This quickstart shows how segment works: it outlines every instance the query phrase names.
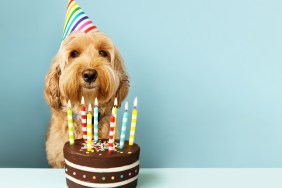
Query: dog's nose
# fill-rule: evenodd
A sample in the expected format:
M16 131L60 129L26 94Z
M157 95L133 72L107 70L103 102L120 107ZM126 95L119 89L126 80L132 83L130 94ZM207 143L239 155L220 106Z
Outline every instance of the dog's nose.
M98 75L97 71L94 69L87 69L82 72L82 76L85 82L86 82L90 83L95 81Z

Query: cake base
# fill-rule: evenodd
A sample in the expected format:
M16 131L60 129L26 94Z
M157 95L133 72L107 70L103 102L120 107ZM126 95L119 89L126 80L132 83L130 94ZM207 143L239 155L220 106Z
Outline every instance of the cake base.
M77 184L68 179L66 179L66 182L69 188L91 188L93 187L88 187ZM136 188L137 184L137 180L134 181L126 185L115 187L116 188Z
M108 140L104 139L100 139L98 143L92 143L90 152L88 151L85 142L81 139L76 139L74 144L70 145L68 141L64 147L65 166L65 170L67 181L66 181L69 188L114 188L118 187L125 188L134 188L137 186L137 182L139 171L139 166L140 162L139 160L140 148L137 144L129 145L128 141L125 141L124 149L120 149L118 144L120 140L115 140L115 144L114 149L111 154L108 151Z

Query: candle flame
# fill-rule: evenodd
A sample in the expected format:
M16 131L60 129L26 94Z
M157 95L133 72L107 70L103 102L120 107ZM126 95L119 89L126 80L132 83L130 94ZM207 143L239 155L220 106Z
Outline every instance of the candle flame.
M138 100L137 102L137 97L135 97L134 102L134 108L137 108L137 104Z
M117 105L118 101L117 103L117 98L115 98L114 102L114 106L118 106Z
M89 103L88 110L88 111L92 111L91 103Z
M96 97L95 100L94 105L97 106L98 106L98 99Z
M85 104L84 97L82 95L81 104L84 105Z
M72 101L68 100L68 108L71 108L71 102Z
M128 101L126 101L125 106L125 110L128 111Z

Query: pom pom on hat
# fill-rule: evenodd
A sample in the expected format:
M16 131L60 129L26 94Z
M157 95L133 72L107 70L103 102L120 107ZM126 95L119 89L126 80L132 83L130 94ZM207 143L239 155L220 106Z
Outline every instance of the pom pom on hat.
M73 0L69 0L67 7L67 11L65 19L63 37L63 41L71 32L76 31L81 31L87 33L91 31L98 31L97 27L94 24L85 13L77 3Z

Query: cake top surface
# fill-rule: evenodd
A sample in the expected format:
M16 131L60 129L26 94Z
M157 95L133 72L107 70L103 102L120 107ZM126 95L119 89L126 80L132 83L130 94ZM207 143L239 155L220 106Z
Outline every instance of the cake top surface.
M115 158L124 157L135 153L140 151L140 149L139 145L134 143L131 147L128 142L129 141L125 141L125 143L123 149L120 149L119 144L119 140L116 139L114 143L114 149L112 154L108 154L108 139L99 139L98 143L94 143L93 142L91 151L87 151L87 149L86 142L81 139L76 139L73 145L72 144L71 146L69 142L66 142L64 148L64 152L66 152L70 154L78 155L82 157L86 157L97 158Z

